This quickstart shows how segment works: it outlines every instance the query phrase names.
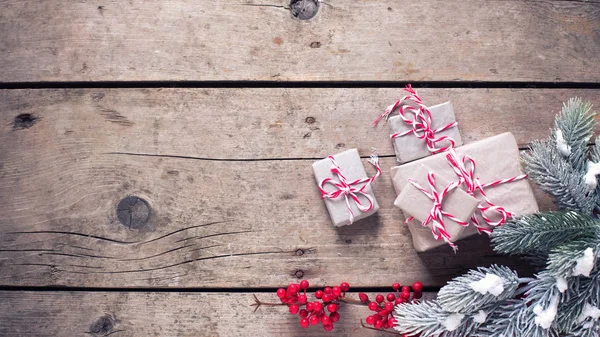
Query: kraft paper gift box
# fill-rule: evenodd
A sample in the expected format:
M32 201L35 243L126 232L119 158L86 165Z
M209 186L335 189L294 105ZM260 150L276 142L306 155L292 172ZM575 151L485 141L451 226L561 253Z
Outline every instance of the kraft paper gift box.
M426 157L431 155L426 143L426 140L418 138L415 134L410 134L393 139L393 144L398 163L403 163ZM448 102L432 106L428 108L432 115L430 128L434 130L455 122L455 118L453 106L451 102ZM411 130L412 126L406 123L401 116L397 115L388 119L388 124L391 134L402 133ZM447 136L453 139L455 143L455 147L462 145L462 139L457 125L442 131L435 133L435 138ZM450 144L448 141L443 141L436 144L437 147L444 147ZM416 107L411 101L405 101L400 105L408 105ZM412 118L412 112L405 112L405 118Z
M470 156L475 162L474 177L479 179L482 184L488 183L502 179L506 179L522 175L518 145L512 133L504 133L489 138L465 145L454 149L459 159L466 155ZM538 206L530 185L527 179L514 181L484 188L487 198L494 204L502 207L514 215L520 215L538 212ZM395 189L400 194L409 185L408 179L414 176L425 167L435 173L436 177L442 177L450 181L458 180L458 176L449 164L447 159L448 151L392 168L391 173ZM430 229L422 227L418 221L414 220L407 225L412 234L415 247L418 251L423 251L446 244L443 240L438 241L434 239ZM458 240L472 235L478 232L476 226L470 225L464 228L457 236ZM475 215L481 225L488 228L480 215L476 210ZM473 195L481 202L486 202L479 191ZM489 215L495 220L500 217L495 215ZM416 211L407 210L407 216ZM422 205L425 209L430 210L429 205Z
M394 203L394 205L402 209L405 215L413 216L414 220L409 221L409 227L412 234L414 247L418 251L424 251L444 244L445 240L434 240L431 228L433 224L430 222L427 227L422 226L422 222L428 217L433 206L433 201L420 190L408 182L400 192ZM479 204L479 200L469 194L460 188L455 188L448 193L443 199L441 205L441 209L461 221L468 222ZM454 242L462 238L465 231L468 228L447 217L443 217L446 231L450 237L450 241ZM428 181L428 176L432 169L424 165L419 165L416 171L411 175L410 179L429 192L431 191L431 187ZM443 191L451 182L449 179L434 172L435 184L436 191L441 195Z
M362 193L355 193L355 195L364 206L369 205L368 195L372 200L372 208L367 211L361 211L351 195L341 195L336 198L323 198L332 222L337 227L348 225L359 220L378 212L379 206L373 194L372 187L364 182L352 185L353 188L360 189L367 184ZM352 182L359 179L367 179L368 177L358 152L357 149L351 149L332 156L339 167L347 182ZM340 176L333 172L334 163L329 157L316 162L312 165L317 184L320 184L324 179L330 178L332 183L323 184L323 189L328 193L334 192L338 189L332 184L340 181ZM350 206L352 213L348 210L348 205ZM345 201L347 196L348 202Z

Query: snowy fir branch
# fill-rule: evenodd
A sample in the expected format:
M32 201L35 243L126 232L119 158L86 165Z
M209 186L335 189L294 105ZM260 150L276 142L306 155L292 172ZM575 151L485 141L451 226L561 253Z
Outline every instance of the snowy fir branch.
M520 283L520 281L517 274L508 267L494 265L489 268L480 268L470 271L466 274L458 277L448 283L446 287L442 288L438 294L438 300L441 307L447 311L461 313L471 313L474 308L476 312L480 308L504 299L508 299L513 297Z
M507 223L502 226L495 229L491 235L491 239L495 252L506 254L547 254L553 249L565 242L587 237L594 236L600 227L597 221L593 219L590 215L576 212L547 212L527 215L510 219Z
M560 210L572 210L590 213L600 205L596 174L600 174L600 164L596 164L600 158L600 149L588 150L588 143L593 133L595 113L591 109L591 103L583 101L579 98L573 98L564 105L560 114L556 117L555 126L548 140L532 142L530 151L523 156L526 171L532 179L545 191L554 197L555 202Z
M600 331L600 193L597 178L600 173L600 136L594 146L588 146L595 124L591 104L576 98L568 101L555 121L555 127L547 140L533 142L530 153L524 155L523 162L529 177L553 197L560 212L546 212L515 217L493 231L490 238L495 251L504 254L523 254L538 261L545 261L545 267L532 279L521 279L508 267L496 266L474 270L455 278L440 290L437 300L420 303L398 305L395 310L396 330L408 336L437 337L599 337Z

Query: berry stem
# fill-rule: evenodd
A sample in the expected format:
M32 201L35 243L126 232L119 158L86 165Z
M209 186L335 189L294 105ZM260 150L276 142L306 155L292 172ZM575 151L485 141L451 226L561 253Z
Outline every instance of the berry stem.
M251 306L255 306L254 312L256 312L260 306L281 306L288 305L285 303L280 303L264 302L260 301L256 295L253 295L255 300L255 303L251 304Z

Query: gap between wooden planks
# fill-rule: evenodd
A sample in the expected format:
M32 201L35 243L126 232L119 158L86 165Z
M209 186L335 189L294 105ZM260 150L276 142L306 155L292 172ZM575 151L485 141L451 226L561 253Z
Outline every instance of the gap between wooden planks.
M316 16L310 21L294 20L286 8L289 0L228 0L214 1L204 0L138 1L68 2L54 0L33 4L16 1L0 1L0 82L87 81L254 81L494 81L599 82L600 76L600 4L596 1L487 1L484 6L480 0L428 1L365 0L328 0L322 4Z
M312 326L307 329L302 329L299 324L299 318L288 313L287 307L261 307L254 314L251 305L254 300L251 293L175 293L106 292L11 292L1 291L0 296L0 333L3 337L44 336L111 336L119 337L142 336L188 336L192 337L215 336L322 336L326 335L321 326ZM346 305L340 309L341 320L336 323L332 332L336 336L381 336L386 334L360 328L360 324L370 313L367 307L351 305ZM263 301L277 302L277 298L274 293L269 294L261 293L256 295ZM435 293L425 293L423 298L433 298ZM357 293L348 293L349 297L357 299Z
M0 92L0 227L0 285L62 285L80 287L276 287L304 277L316 285L347 281L356 286L379 286L397 281L407 284L420 279L428 286L438 286L470 267L502 262L527 272L527 266L517 260L493 255L484 236L462 241L456 258L447 248L421 254L415 253L400 210L391 205L395 197L389 178L384 175L375 185L375 193L382 207L379 214L355 225L338 229L332 228L312 176L311 160L275 160L319 157L358 145L365 155L374 144L384 154L392 154L386 127L372 128L369 122L400 93L395 89L168 89L10 90ZM466 142L506 131L514 131L522 146L533 139L546 137L560 103L575 94L598 103L598 90L566 90L450 89L422 91L426 101L438 102L452 97ZM134 231L120 224L115 215L116 204L127 195L137 195L149 202L152 213L149 224ZM30 123L14 125L16 116L30 115ZM551 209L550 201L538 193L541 209ZM385 172L395 163L395 158L381 158ZM208 160L168 157L164 154L204 158Z

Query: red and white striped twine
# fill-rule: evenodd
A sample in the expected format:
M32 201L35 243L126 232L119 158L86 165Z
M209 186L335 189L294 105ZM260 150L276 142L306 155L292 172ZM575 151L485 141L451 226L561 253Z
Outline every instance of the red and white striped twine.
M348 181L333 156L328 156L332 163L331 173L337 176L337 182L332 178L328 177L320 181L319 188L323 199L327 198L332 199L336 199L343 196L350 216L350 223L354 223L354 214L351 207L349 197L353 200L357 207L362 212L368 212L374 208L373 197L365 190L381 173L381 171L377 155L373 153L368 161L376 168L376 174L369 178L363 178L352 181ZM335 190L331 192L327 192L324 187L327 183L334 186ZM363 196L368 200L368 205L364 205L360 200L358 194Z
M464 183L466 188L466 192L473 196L478 192L483 196L484 200L479 204L478 209L479 213L484 221L488 226L495 227L504 224L512 215L512 213L503 208L492 203L488 198L484 190L485 188L497 186L505 183L509 183L527 178L528 176L524 174L483 184L480 182L479 178L474 176L476 166L476 162L469 156L465 154L460 161L457 154L454 150L450 150L446 156L447 160L459 179L459 185ZM475 214L471 217L471 221L480 232L491 233L490 229L481 225L480 224ZM496 212L501 218L494 222L485 212Z
M388 107L373 123L374 126L380 121L385 118L386 120L393 111L398 107L398 112L405 124L410 125L413 129L400 133L391 134L392 139L408 135L413 134L420 139L424 139L426 143L429 152L433 154L439 153L454 148L456 142L451 137L447 136L436 137L436 133L444 131L458 125L456 121L436 129L432 129L432 113L423 103L421 99L409 83L404 89L408 94ZM417 107L409 106L411 105L401 104L405 101L412 101ZM438 147L440 142L446 142L447 146ZM410 118L408 113L412 114Z
M427 178L430 190L427 190L411 179L408 180L412 185L418 189L433 201L433 206L428 216L420 223L425 227L432 223L431 229L433 235L436 240L444 240L454 249L456 249L456 245L451 241L451 237L446 230L444 219L446 217L454 221L462 226L468 226L468 222L459 219L453 215L443 210L442 205L444 199L448 194L450 192L459 186L459 182L455 181L450 183L439 193L436 189L435 174L429 171ZM406 220L409 221L413 219L413 216Z

